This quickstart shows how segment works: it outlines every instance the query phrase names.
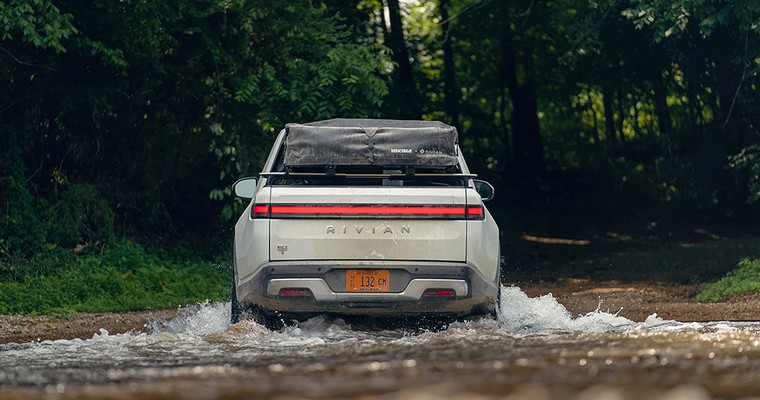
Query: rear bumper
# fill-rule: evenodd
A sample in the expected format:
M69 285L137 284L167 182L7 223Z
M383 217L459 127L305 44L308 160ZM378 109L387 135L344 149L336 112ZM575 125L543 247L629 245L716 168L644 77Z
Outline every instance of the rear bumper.
M428 289L448 289L455 293L454 297L467 297L469 290L467 282L463 280L449 279L412 279L402 293L350 293L334 292L323 278L282 278L269 280L267 287L267 295L273 297L279 295L283 289L292 288L304 288L310 291L316 302L346 302L367 300L368 301L416 301L422 298Z
M413 314L471 315L488 313L494 308L498 289L498 281L484 278L474 266L465 263L437 262L401 262L374 261L368 262L274 262L266 264L252 279L237 285L238 301L244 306L257 306L272 313L299 314L330 313L352 315L405 316ZM390 271L390 293L350 293L346 291L345 277L347 269L385 269ZM282 296L281 289L309 289L310 294L298 296ZM424 295L428 289L447 289L456 294L442 297Z

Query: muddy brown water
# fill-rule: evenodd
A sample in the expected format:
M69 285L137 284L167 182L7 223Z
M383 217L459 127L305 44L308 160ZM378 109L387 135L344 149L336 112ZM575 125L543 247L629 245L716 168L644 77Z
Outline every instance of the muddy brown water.
M485 319L453 324L440 331L372 329L321 316L274 333L250 321L230 326L228 304L207 304L190 307L174 320L152 322L152 333L110 334L104 330L90 338L0 345L0 399L223 399L294 398L473 399L667 399L760 398L760 389L760 323L745 322L686 323L664 320L652 314L644 321L634 321L602 311L574 317L550 295L530 299L518 288L505 288L498 320Z

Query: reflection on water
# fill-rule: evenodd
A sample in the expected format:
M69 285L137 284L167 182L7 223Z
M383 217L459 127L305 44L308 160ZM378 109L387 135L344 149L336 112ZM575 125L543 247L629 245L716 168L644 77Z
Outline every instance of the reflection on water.
M649 398L680 399L738 398L760 393L760 323L683 323L663 320L654 315L639 323L602 311L574 317L550 295L530 299L518 288L505 286L499 318L455 323L443 331L372 330L350 325L340 319L318 317L274 333L248 320L229 327L229 304L204 304L186 309L181 316L169 321L153 321L151 334L138 333L112 335L104 330L90 338L0 345L0 399L43 398L180 398L205 399L228 398L353 398L361 396L388 398L502 398L508 395L521 399L630 399Z

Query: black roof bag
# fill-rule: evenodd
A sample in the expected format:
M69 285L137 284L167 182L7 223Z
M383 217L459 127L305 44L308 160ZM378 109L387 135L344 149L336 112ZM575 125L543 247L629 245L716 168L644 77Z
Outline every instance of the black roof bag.
M334 166L407 166L429 168L445 168L457 165L457 128L439 122L431 121L384 120L376 119L333 119L305 124L286 124L287 135L284 161L285 167Z

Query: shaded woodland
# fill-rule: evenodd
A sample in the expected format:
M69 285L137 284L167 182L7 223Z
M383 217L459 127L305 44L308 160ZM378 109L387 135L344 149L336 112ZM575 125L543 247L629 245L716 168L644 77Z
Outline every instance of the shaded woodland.
M570 228L646 220L756 224L760 221L760 1L696 0L550 0L438 0L427 2L388 0L263 1L259 0L154 0L92 1L10 0L0 3L0 259L5 267L47 249L100 249L121 238L164 246L225 247L241 203L232 197L230 186L238 177L257 174L275 136L284 124L347 116L439 120L457 126L471 169L497 186L497 198L490 204L506 232L563 223Z

